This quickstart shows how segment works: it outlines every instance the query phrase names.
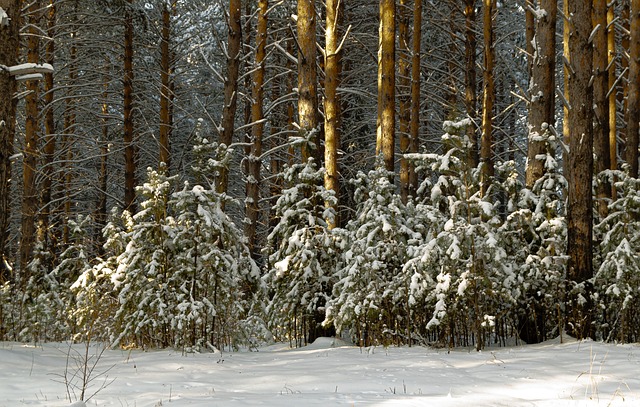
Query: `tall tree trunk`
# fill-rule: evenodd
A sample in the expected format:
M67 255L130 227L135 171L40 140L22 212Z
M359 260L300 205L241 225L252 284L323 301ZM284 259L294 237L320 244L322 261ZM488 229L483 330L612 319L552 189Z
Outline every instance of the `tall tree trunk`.
M7 245L9 238L9 229L11 214L10 190L11 184L11 158L13 154L15 130L16 106L16 101L13 97L16 90L16 83L8 73L0 68L0 94L4 95L0 99L0 284L10 279L10 256ZM0 0L0 5L10 18L8 26L0 26L0 65L13 66L17 64L17 51L19 47L20 0Z
M610 169L614 170L617 169L617 105L616 74L616 65L614 61L616 57L615 13L615 2L612 2L608 8L607 15L607 41L608 55L607 66L609 67L608 76L608 86L609 98L608 102L609 110L609 142L610 164ZM611 198L615 199L615 188L611 187Z
M340 103L337 92L340 81L341 67L338 37L338 26L343 14L344 0L327 0L326 5L325 42L325 97L324 104L325 122L324 126L325 136L325 147L324 151L325 161L325 169L324 184L326 189L335 192L336 201L339 197L339 180L338 151L340 147ZM335 217L327 220L329 229L334 229L339 223L338 216L338 204L326 202L325 205L334 209Z
M133 23L133 13L132 9L134 0L128 0L128 4L125 5L124 28L124 74L123 83L124 87L123 116L124 121L123 125L125 156L125 185L124 208L133 213L137 212L135 201L136 195L135 191L136 181L136 151L134 142L136 136L134 132L133 85L134 74L133 67L134 30Z
M626 146L625 150L626 154L626 161L630 168L630 175L635 178L638 178L638 157L640 117L640 0L631 0L630 11L630 31L629 64L628 93L626 115L627 129Z
M544 159L539 159L538 156L547 154L547 144L546 139L549 134L549 126L553 126L555 122L555 78L556 36L557 0L540 0L540 9L546 11L539 15L535 22L535 32L534 59L531 66L531 81L530 88L531 100L529 108L529 129L530 127L525 183L528 188L532 188L535 182L542 177L545 171L544 166Z
M26 85L29 94L25 98L26 119L25 126L25 136L23 158L23 190L20 251L20 266L22 273L22 282L25 286L30 276L27 270L28 265L32 258L35 239L35 220L38 203L38 195L35 182L35 176L37 163L39 128L39 109L38 105L39 93L39 84L37 80L29 80ZM29 24L27 44L27 63L39 63L39 32L37 28L39 24L40 2L36 0L31 3L27 11Z
M229 20L227 47L228 45L227 74L224 86L224 99L222 123L222 132L220 136L220 143L224 144L228 147L232 144L235 127L238 93L238 84L240 60L240 53L242 42L242 26L241 22L242 12L242 0L230 0L229 5ZM228 188L228 168L220 168L216 183L216 189L218 193L226 193Z
M419 149L420 115L420 107L421 97L420 93L421 87L421 50L422 28L422 0L414 0L413 26L412 47L411 84L411 113L410 136L410 153L417 153ZM417 192L418 186L418 178L414 164L409 167L410 189L409 193L413 195Z
M593 36L593 79L594 125L594 151L595 175L610 168L609 137L610 137L609 104L608 96L609 84L607 35L607 0L593 0L593 25L595 32ZM600 219L606 218L608 205L607 199L610 195L610 184L601 181L596 188L597 206Z
M53 171L52 165L56 147L56 142L54 110L53 104L54 98L54 84L53 73L46 73L44 76L45 81L44 106L45 111L44 115L45 143L44 147L43 180L41 191L41 210L39 218L38 233L38 239L43 245L43 249L53 252L50 236L50 224ZM57 4L55 0L50 0L47 18L47 34L49 38L45 50L45 62L53 66L54 65L56 16L57 12Z
M309 157L318 158L319 144L317 85L316 48L316 17L314 0L298 0L297 7L297 38L299 46L298 65L298 112L301 137L308 141L302 144L302 158L305 163Z
M532 66L534 62L534 53L535 51L533 43L536 30L535 28L536 24L536 20L533 12L536 6L536 0L526 0L525 17L525 34L526 46L525 48L527 56L528 71L530 78L532 74Z
M493 146L493 112L495 101L494 68L495 53L494 46L494 40L493 19L496 8L496 0L483 0L484 48L483 101L482 132L480 157L481 171L481 176L480 180L481 188L481 195L484 196L489 188L494 171Z
M593 163L593 88L591 83L593 54L589 38L592 31L591 17L592 13L592 3L579 0L568 0L568 11L570 31L569 44L570 59L568 84L569 100L569 139L570 143L568 168L569 178L567 219L568 225L568 240L567 251L569 258L567 277L571 283L585 285L584 292L580 295L569 285L568 314L567 325L575 337L582 338L592 336L590 288L588 281L593 275L592 262L592 185Z
M258 18L256 38L256 54L255 69L253 75L251 118L252 122L251 142L252 148L248 160L249 175L247 185L246 216L248 220L246 227L246 234L248 239L250 252L255 259L261 253L256 247L257 226L259 213L259 194L261 158L262 152L262 143L264 128L264 116L263 109L265 66L267 34L267 20L268 0L258 0Z
M172 11L175 7L175 1L172 4L164 3L162 11L162 27L160 48L161 52L161 77L160 100L159 148L159 162L161 167L163 163L168 175L171 156L170 143L170 138L172 129L171 102L171 84L172 66L170 46L171 34L171 17Z
M376 151L376 156L382 155L385 168L389 171L394 172L395 150L395 0L380 0L380 18L378 64L378 117Z
M569 49L570 24L568 20L569 0L563 0L563 55L564 59L563 64L563 82L564 88L563 93L565 102L569 102L569 67L571 55ZM570 142L570 124L569 107L567 104L563 104L563 143L568 146ZM569 157L566 150L563 150L563 161L564 173L567 178L571 175L568 167L569 161Z
M477 99L476 62L476 47L475 22L476 18L475 5L475 0L465 0L465 106L467 116L473 120L475 120L477 113ZM469 142L468 161L469 168L474 168L478 166L479 161L478 148L478 142L476 130L476 126L473 124L466 128L466 134Z
M409 11L408 0L400 0L398 11L398 42L399 46L398 59L398 87L399 93L398 97L399 145L401 154L399 180L400 178L400 192L402 201L406 203L409 197L410 165L409 161L404 158L404 154L409 153L410 145L409 135L411 115L410 75L409 30Z

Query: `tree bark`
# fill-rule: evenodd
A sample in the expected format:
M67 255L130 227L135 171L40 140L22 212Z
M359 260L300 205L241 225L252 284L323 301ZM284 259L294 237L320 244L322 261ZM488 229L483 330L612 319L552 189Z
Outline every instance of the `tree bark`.
M631 0L630 9L630 31L629 64L628 93L626 115L627 129L626 146L625 150L626 154L626 161L630 168L630 175L635 178L638 178L638 157L640 117L640 0Z
M16 101L13 97L16 91L16 82L8 73L0 68L0 94L4 95L0 99L0 284L7 281L11 278L10 271L10 254L7 245L9 238L9 229L11 214L10 188L11 184L11 156L13 155L16 117ZM13 66L17 64L19 43L20 0L0 0L0 5L10 18L8 26L0 26L0 65Z
M569 30L569 45L570 59L568 83L569 101L569 139L570 143L568 168L569 172L569 182L567 206L568 238L567 252L569 256L567 276L570 283L585 285L582 295L577 294L569 285L567 325L575 337L582 338L592 336L590 288L587 280L593 276L592 259L592 185L593 163L593 87L591 82L593 54L589 39L592 28L591 20L593 3L580 0L568 0Z
M25 124L25 135L23 157L23 187L22 206L20 252L20 267L22 274L22 284L26 285L30 276L27 267L32 258L35 239L35 221L37 212L38 198L35 181L37 162L39 130L39 85L38 80L30 80L25 84L29 93L25 98L26 119ZM36 0L30 4L27 12L29 24L27 44L27 63L39 63L39 32L37 28L39 24L40 2Z
M171 36L171 17L172 11L175 7L175 1L171 4L163 3L162 16L162 25L160 49L161 51L161 68L160 109L159 140L159 163L162 169L163 164L168 175L171 156L170 143L170 139L172 128L171 105L171 77L172 73L170 44Z
M529 139L525 181L527 188L531 189L536 181L542 177L545 171L544 166L544 160L536 157L547 154L547 143L546 139L549 134L549 126L553 126L555 122L555 73L557 4L556 0L540 0L540 17L535 20L535 34L534 57L531 67L531 81L530 88L531 100L529 108Z
M313 0L298 0L297 7L297 38L299 47L298 60L298 117L301 137L307 141L302 144L302 159L305 163L311 157L316 158L319 150L318 105L317 95L316 38L316 14Z
M137 156L134 142L136 137L134 130L133 81L134 77L133 64L134 33L133 26L133 18L132 9L134 0L128 0L128 4L125 5L124 28L124 74L123 81L124 89L123 93L124 97L123 104L123 127L125 158L125 185L124 208L132 213L136 212L135 197Z
M43 96L44 102L44 124L45 134L44 139L45 143L44 147L43 180L41 191L41 201L40 205L41 209L38 225L38 240L43 243L43 248L51 252L55 249L51 243L50 236L50 226L51 204L53 173L52 165L56 148L56 137L54 111L53 100L54 102L54 82L53 73L46 73L44 76L45 91ZM49 5L49 10L47 16L47 34L49 38L45 50L45 62L53 66L54 65L55 45L55 33L57 13L57 4L55 0L50 0Z
M486 195L488 189L494 172L493 147L493 112L495 101L494 68L495 55L494 44L493 18L496 10L496 0L483 0L484 46L484 69L483 82L484 86L483 99L482 132L480 158L481 170L480 184L482 196Z
M324 185L327 190L334 191L337 200L339 197L339 177L338 154L340 146L340 102L337 91L340 81L341 67L338 32L338 27L343 15L344 0L327 0L326 5L325 42L325 95L324 106L325 122L324 127L325 137L324 162L325 168ZM326 202L325 205L334 209L335 217L327 220L329 230L339 225L338 212L338 204Z
M235 127L238 93L238 84L240 60L240 53L242 42L242 29L241 18L242 4L241 0L230 0L229 5L228 57L227 62L227 75L224 86L224 101L222 123L222 132L220 136L220 143L224 144L228 147L232 144ZM218 193L226 193L228 188L228 168L221 168L216 181L216 189Z
M607 0L593 0L593 27L598 27L593 36L593 79L594 125L594 151L595 175L610 168L609 139L610 135L609 128L609 102L608 98L609 82L609 74L607 70L608 62L607 31ZM601 181L596 187L597 208L600 219L606 218L608 205L607 199L610 195L610 184Z
M609 142L610 164L610 170L617 170L617 94L617 90L615 89L617 76L616 75L616 64L613 63L616 58L615 14L615 3L611 2L607 12L607 25L608 27L607 38L608 58L607 63L609 67L608 76L608 92L610 92L608 103L609 109ZM611 188L611 198L615 199L615 188Z
M380 0L380 19L378 65L378 117L376 151L376 156L383 156L384 167L390 172L394 171L395 159L394 155L395 139L395 0Z
M264 127L263 103L267 33L267 20L268 0L258 0L258 18L256 38L256 54L255 69L253 75L251 118L252 122L251 145L251 152L248 158L249 175L247 185L246 216L248 220L246 231L250 251L253 257L257 258L261 252L256 249L256 241L260 194L259 193L262 146Z

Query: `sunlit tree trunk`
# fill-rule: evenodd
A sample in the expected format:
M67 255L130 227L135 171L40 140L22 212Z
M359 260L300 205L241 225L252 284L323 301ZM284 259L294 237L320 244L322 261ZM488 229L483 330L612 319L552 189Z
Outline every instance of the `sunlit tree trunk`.
M256 241L260 194L259 189L261 175L260 173L264 124L263 102L264 96L265 63L266 53L267 31L267 20L268 0L258 0L258 18L256 38L256 58L253 76L251 118L252 122L251 143L252 148L248 160L249 177L247 183L246 216L248 220L246 231L250 250L255 259L260 254L256 247Z
M585 285L583 294L579 295L573 289L572 284L569 285L567 326L575 337L582 338L592 336L590 288L588 280L593 276L592 259L592 216L593 142L593 87L591 81L592 73L593 51L589 40L592 29L591 19L592 13L592 3L579 0L568 0L570 63L568 67L569 118L569 183L567 205L567 214L568 232L567 251L569 258L567 277L570 283Z
M32 258L35 239L35 220L38 203L38 193L36 189L35 179L38 149L39 125L39 108L38 104L39 94L39 84L37 80L29 80L26 85L29 94L25 98L26 119L25 124L25 133L23 157L23 189L20 248L20 265L22 272L23 284L27 283L29 277L27 267ZM27 43L27 63L39 63L39 40L40 34L38 29L40 1L33 1L29 6L27 11L29 25Z
M617 169L617 108L616 73L616 65L614 62L616 55L615 14L615 4L613 1L608 8L607 15L607 23L608 27L607 38L608 58L607 63L609 68L608 75L608 88L609 96L608 102L609 112L609 142L610 164L610 169L614 170ZM615 199L615 188L611 188L611 197Z
M220 143L230 146L233 141L233 136L235 129L235 123L237 107L238 93L238 84L240 61L240 53L242 42L242 29L241 18L242 4L241 0L230 0L229 7L227 50L227 75L225 79L224 90L224 99L222 123L222 132L220 136ZM228 168L221 168L216 183L216 190L220 193L226 193L228 188Z
M340 81L341 68L338 32L338 26L343 14L344 0L327 0L326 5L325 42L325 88L324 111L325 119L324 130L325 138L324 161L325 169L324 184L326 189L335 191L335 197L339 198L339 178L338 153L340 146L340 102L337 92ZM340 223L337 217L338 205L326 203L326 205L333 208L336 214L336 218L328 219L328 228L333 229Z
M476 18L475 5L475 0L465 0L465 106L467 116L473 120L477 117L477 99L476 62L476 45L475 22ZM478 142L476 130L476 125L467 126L466 133L469 142L468 161L469 167L473 168L477 167L479 162L478 147Z
M318 158L319 142L317 84L316 16L314 2L313 0L298 0L297 7L297 38L299 47L298 60L298 117L301 137L307 140L302 146L302 158L305 163L309 157Z
M394 172L395 132L395 0L380 0L380 17L378 63L378 107L376 156L383 155L384 167L389 171Z
M495 60L493 18L496 10L496 0L483 0L484 48L483 104L481 149L480 153L481 173L481 195L485 195L489 187L494 172L493 151L493 112L495 101L494 68Z
M593 35L593 88L594 110L594 153L595 175L610 168L609 139L610 135L609 128L609 103L608 96L609 84L607 36L607 0L593 0L593 26L595 31ZM608 204L606 200L610 195L610 187L608 183L598 183L596 191L598 213L602 220L606 215Z
M0 69L0 94L4 96L0 98L0 283L10 280L9 256L7 244L9 239L9 227L11 215L10 187L11 183L11 157L13 153L15 132L16 100L12 98L16 90L16 83L8 73ZM8 26L0 26L0 65L13 66L17 64L17 52L19 43L20 0L0 0L0 5L10 18Z
M123 94L124 98L123 103L123 129L125 156L125 185L124 208L133 213L137 212L135 201L136 195L135 191L136 183L136 151L134 142L135 138L134 127L133 84L134 75L133 68L134 33L132 8L134 0L128 0L128 4L125 5L124 26L124 74L123 81L124 89Z
M535 182L542 177L544 170L544 159L536 158L547 153L545 138L550 134L549 126L553 126L555 122L555 90L556 30L557 4L556 0L540 0L540 9L545 11L535 20L535 35L534 58L531 65L531 80L530 89L531 99L529 109L529 139L525 181L527 188L532 188Z
M625 150L626 154L626 161L630 168L630 175L636 179L638 176L638 160L640 109L640 0L631 0L630 9L630 31L629 64L628 93L626 115L627 129L626 146Z
M527 56L528 70L530 77L532 74L532 66L535 52L533 44L534 37L536 30L535 31L536 20L533 11L536 7L536 0L526 0L525 17L525 37L526 41L525 48Z

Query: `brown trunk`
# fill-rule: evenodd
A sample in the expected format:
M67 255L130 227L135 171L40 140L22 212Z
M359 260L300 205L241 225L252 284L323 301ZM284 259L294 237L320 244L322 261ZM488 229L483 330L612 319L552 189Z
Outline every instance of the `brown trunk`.
M395 161L394 153L395 141L395 0L380 0L380 18L378 64L378 118L376 152L376 156L382 155L385 169L393 173Z
M44 116L45 142L44 148L43 179L41 190L41 210L39 218L38 235L38 240L42 243L45 250L54 251L49 238L52 188L52 175L53 171L52 164L54 157L56 146L55 123L53 106L54 96L54 82L52 73L46 73L44 76L45 82L44 105L45 112ZM45 62L54 66L54 61L55 43L53 39L55 35L57 4L55 0L50 0L47 18L47 26L49 39L46 46L45 53Z
M298 0L297 7L297 38L299 46L298 65L298 112L301 137L307 140L302 146L302 158L305 163L309 157L315 158L319 150L317 88L316 47L316 14L313 0Z
M608 101L609 111L609 142L610 164L610 169L614 170L617 169L617 92L615 88L616 76L616 65L614 62L616 55L615 16L615 3L612 2L607 12L607 21L608 27L607 38L608 58L607 63L609 67L608 76L608 91L610 93ZM611 188L611 197L615 199L615 188Z
M25 99L26 118L25 127L25 136L23 158L23 190L20 250L20 267L22 271L22 283L27 284L29 277L27 267L32 258L35 239L35 220L38 203L38 195L35 182L35 175L37 163L39 128L39 109L38 105L39 91L39 84L37 80L27 81L26 87L29 92ZM39 1L32 2L27 11L29 24L27 44L27 63L39 63L39 32L37 28L39 24Z
M134 0L128 0L125 10L124 23L124 74L123 81L124 89L123 112L123 125L125 156L125 184L124 209L128 210L133 213L137 212L135 201L136 195L135 191L136 181L136 158L134 124L133 93L133 55L134 39L132 7Z
M340 103L337 92L340 81L341 68L338 33L338 25L342 18L344 0L327 0L326 9L325 66L325 97L324 104L325 122L324 126L325 138L325 147L324 151L326 172L324 178L325 189L334 191L336 198L339 198L339 180L338 153L340 146ZM335 228L339 223L337 217L338 205L326 202L325 205L334 209L336 217L331 219L327 219L329 229Z
M256 259L259 255L259 251L256 247L257 226L259 213L259 193L262 144L264 125L263 121L264 117L263 110L265 66L267 34L267 20L268 0L258 0L258 18L256 38L256 66L253 76L251 119L253 123L251 136L252 146L251 152L248 158L249 174L246 189L247 187L246 216L248 220L246 231L250 251Z
M599 27L593 36L593 78L594 126L594 151L595 175L610 168L609 136L609 102L608 98L609 82L609 74L607 70L608 62L607 33L607 0L593 0L593 27ZM602 220L607 214L607 199L610 195L610 185L606 183L599 183L596 192L598 213Z
M638 178L638 157L640 117L640 0L631 0L630 11L630 34L629 61L628 93L626 115L627 129L626 146L625 150L626 154L626 161L630 168L630 175L635 178Z
M537 157L547 153L547 147L546 138L549 134L549 126L553 126L555 122L555 66L556 44L555 38L556 32L557 4L556 0L540 0L540 9L545 10L537 20L535 24L536 30L534 52L534 59L531 66L531 82L530 89L531 97L529 117L529 126L530 130L525 181L526 186L531 189L536 181L540 179L545 172L544 165L544 160Z
M14 146L16 107L16 100L12 97L16 90L16 82L4 70L0 69L0 94L4 95L0 99L0 284L10 279L10 255L7 245L9 238L10 211L11 205L10 199L11 179L11 158ZM0 65L13 66L17 64L17 52L19 43L20 0L0 0L0 5L10 18L8 26L0 26Z
M409 24L409 15L408 0L400 0L398 11L398 41L399 45L398 60L398 88L399 92L398 99L399 144L401 156L400 161L400 174L399 172L401 200L405 203L408 201L409 193L409 171L410 165L409 161L404 158L404 154L409 153L410 144L409 133L411 116L410 81Z
M570 32L569 41L570 62L568 83L569 101L569 133L570 147L568 168L570 173L567 204L568 240L567 251L569 258L567 276L569 281L577 284L585 283L585 293L580 297L574 292L569 293L567 326L571 329L571 334L579 338L584 338L592 335L590 300L590 291L587 280L593 276L592 261L592 186L593 164L593 89L591 85L593 54L589 39L592 28L591 20L592 4L581 0L570 0L568 5L569 27Z
M465 0L465 106L467 116L473 120L475 120L477 114L477 110L476 106L477 100L476 90L477 86L476 75L476 46L475 23L476 16L475 7L475 0ZM469 142L468 161L469 168L474 168L478 166L479 161L478 150L478 142L476 130L476 126L472 124L466 128L466 134Z
M227 75L224 86L224 101L222 123L222 132L220 136L220 143L229 146L232 144L235 127L238 93L238 84L240 60L240 53L242 42L242 29L241 18L242 4L241 0L230 0L229 5L229 17L228 44ZM218 193L226 193L228 188L228 168L221 168L216 183L216 188Z
M171 100L171 73L172 75L170 44L171 26L171 11L175 6L175 1L170 5L164 2L162 13L162 36L160 45L161 55L161 77L160 100L159 148L159 162L161 166L163 162L167 172L169 173L170 160L171 156L170 151L170 138L172 127L172 121L170 104Z
M536 20L534 14L532 10L536 8L536 0L526 0L525 15L525 31L526 45L525 49L527 54L527 58L529 75L532 76L532 68L534 56L535 49L533 44L535 32Z
M564 59L563 64L563 70L564 90L563 92L564 98L568 103L570 98L569 91L569 87L568 83L569 79L569 65L571 56L569 50L569 45L570 25L568 19L568 0L563 0L563 55ZM570 142L570 124L569 109L565 103L563 106L563 143L568 146ZM571 174L568 167L569 158L565 150L563 153L563 161L564 173L568 180Z
M484 49L483 101L482 124L482 132L480 158L481 168L481 195L484 196L488 189L494 172L493 153L493 110L495 101L494 68L495 51L493 46L494 40L493 19L496 7L495 0L483 0Z
M411 109L410 142L410 153L417 153L419 149L420 113L421 68L420 64L421 58L422 15L422 0L414 0L413 28L412 47L411 87ZM410 179L410 194L414 196L418 188L418 177L413 164L409 167Z

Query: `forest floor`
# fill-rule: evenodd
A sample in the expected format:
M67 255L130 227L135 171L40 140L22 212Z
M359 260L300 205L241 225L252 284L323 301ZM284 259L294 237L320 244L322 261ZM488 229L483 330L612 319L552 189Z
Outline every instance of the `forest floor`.
M448 350L419 347L360 348L353 346L336 346L334 339L322 338L309 346L292 350L286 345L274 345L251 352L184 353L179 351L108 350L92 344L87 355L83 344L52 343L36 346L0 341L0 407L31 406L85 406L75 402L80 395L80 389L69 389L65 383L79 385L85 356L89 359L89 368L96 362L84 399L95 393L86 406L353 406L640 406L640 346L635 344L619 345L588 341L552 341L541 344L487 349L481 352L467 349Z

